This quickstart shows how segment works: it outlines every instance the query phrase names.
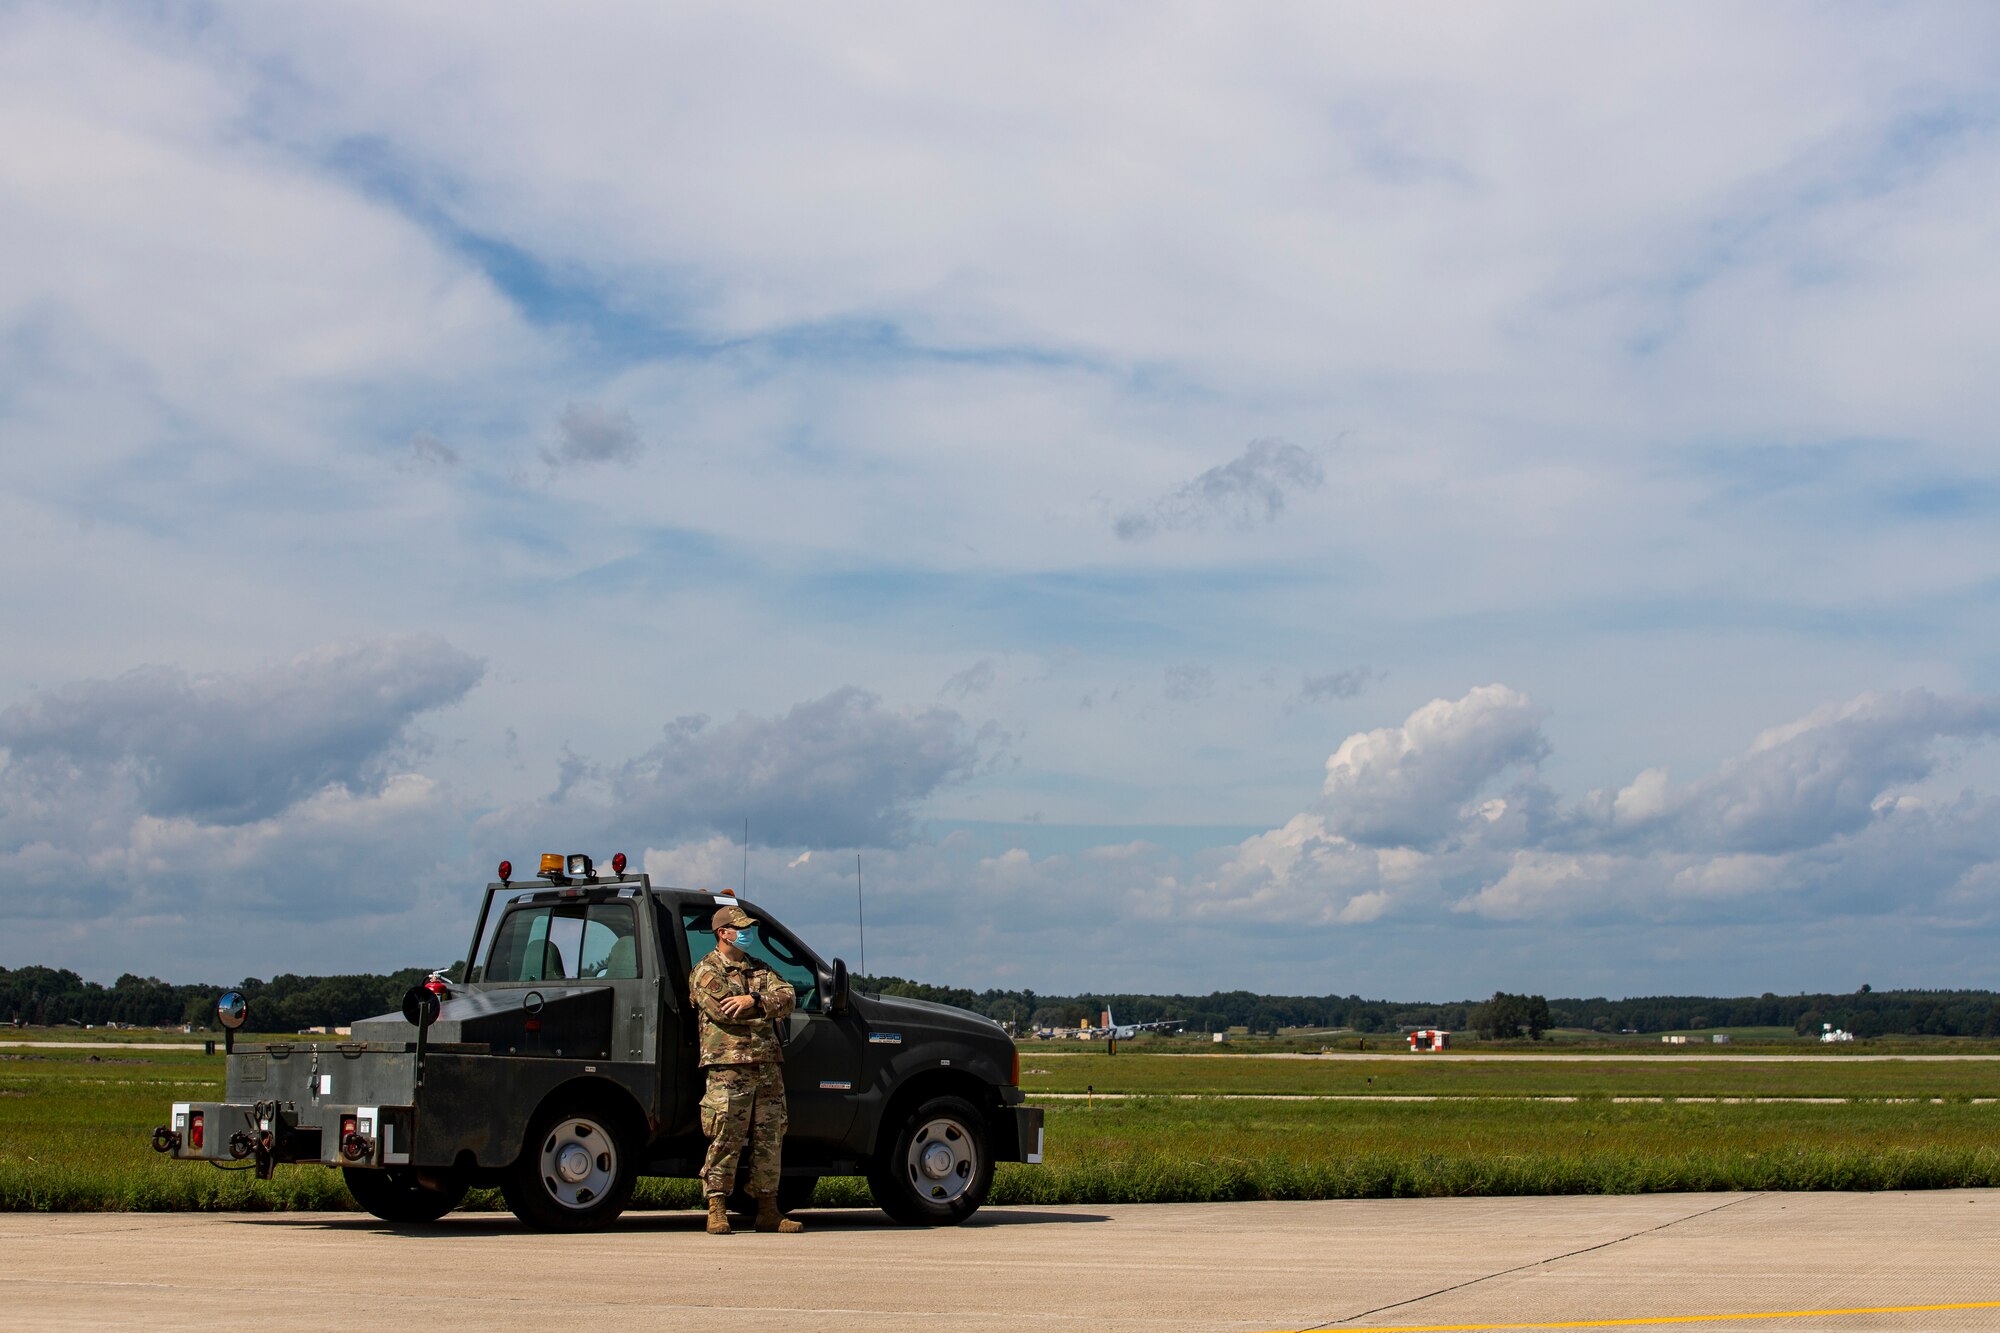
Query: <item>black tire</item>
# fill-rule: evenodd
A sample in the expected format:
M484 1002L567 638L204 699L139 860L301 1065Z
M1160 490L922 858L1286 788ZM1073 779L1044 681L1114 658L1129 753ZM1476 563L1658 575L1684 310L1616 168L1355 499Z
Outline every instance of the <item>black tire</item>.
M612 1225L629 1203L638 1174L638 1149L618 1118L594 1103L559 1105L537 1117L516 1162L505 1172L500 1187L511 1211L531 1230L570 1233L601 1231Z
M938 1096L919 1104L887 1140L869 1168L868 1181L876 1204L900 1223L929 1226L956 1225L966 1220L986 1201L995 1168L984 1115L975 1105L957 1096Z
M435 1222L457 1207L467 1193L467 1183L461 1178L453 1177L448 1188L439 1190L428 1188L416 1180L413 1173L400 1168L374 1169L344 1167L343 1176L347 1189L364 1210L387 1222L402 1224Z

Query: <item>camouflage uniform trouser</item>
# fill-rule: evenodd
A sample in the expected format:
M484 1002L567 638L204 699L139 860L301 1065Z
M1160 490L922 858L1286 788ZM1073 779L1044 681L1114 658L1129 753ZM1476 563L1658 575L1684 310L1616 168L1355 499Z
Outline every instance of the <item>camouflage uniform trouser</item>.
M739 1157L748 1142L749 1155L747 1192L754 1197L776 1194L779 1183L783 1140L788 1123L782 1067L775 1063L712 1066L707 1069L707 1087L700 1104L700 1127L710 1141L701 1174L706 1195L727 1194L734 1188Z

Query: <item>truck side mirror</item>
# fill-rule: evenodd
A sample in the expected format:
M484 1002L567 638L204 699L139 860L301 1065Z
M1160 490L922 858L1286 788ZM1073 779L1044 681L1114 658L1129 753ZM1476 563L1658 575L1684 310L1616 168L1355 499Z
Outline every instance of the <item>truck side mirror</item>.
M244 1026L247 1020L247 1002L240 992L233 990L224 993L219 998L217 1006L217 1020L224 1029L225 1052L233 1054L233 1042L237 1030Z
M843 959L834 959L831 982L828 988L827 1011L837 1016L846 1013L850 1004L850 979L847 965Z

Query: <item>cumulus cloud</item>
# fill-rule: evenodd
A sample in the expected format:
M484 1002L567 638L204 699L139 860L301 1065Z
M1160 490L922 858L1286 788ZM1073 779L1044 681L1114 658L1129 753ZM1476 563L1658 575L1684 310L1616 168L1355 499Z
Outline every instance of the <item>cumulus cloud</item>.
M637 459L641 446L637 424L628 410L610 411L595 403L572 403L568 405L558 419L558 440L553 448L544 451L544 460L552 469L572 465L611 462L631 463Z
M1350 735L1327 761L1321 804L1330 830L1374 846L1423 846L1435 842L1461 822L1463 805L1510 768L1534 766L1548 748L1540 730L1544 713L1525 696L1499 683L1476 688L1457 701L1435 700L1414 711L1400 726Z
M1647 770L1607 801L1600 793L1587 804L1587 815L1602 822L1610 836L1640 839L1670 846L1715 848L1752 853L1783 852L1816 845L1860 829L1881 816L1880 800L1894 785L1922 780L1938 767L1941 742L1985 738L2000 732L2000 699L1937 696L1926 690L1865 695L1818 709L1787 725L1770 729L1713 774L1676 789L1662 770Z
M481 680L484 664L435 637L416 636L323 648L271 667L245 673L192 675L170 666L147 666L112 679L76 681L0 711L0 746L8 750L7 781L36 788L123 779L132 783L144 814L227 825L263 819L329 786L372 792L388 774L384 762L417 715L457 702Z
M736 833L747 817L754 842L780 846L886 846L908 840L914 806L932 794L973 774L995 732L973 732L958 713L941 707L906 712L888 708L876 694L846 686L773 717L745 713L720 724L698 714L675 719L659 742L635 758L600 766L572 763L549 800L494 815L495 826L576 830L580 824L609 836L635 840L667 834Z
M1526 774L1496 795L1487 792L1512 770L1529 770L1546 752L1542 712L1516 690L1492 684L1417 709L1401 725L1348 736L1329 760L1319 808L1207 858L1199 875L1176 885L1173 909L1228 917L1247 908L1289 921L1358 925L1427 907L1497 923L1556 920L1572 923L1807 920L1817 916L1929 911L2000 922L2000 902L1980 890L2000 860L2000 801L1970 792L1940 802L1902 790L1937 775L1949 744L2000 734L2000 699L1913 692L1867 695L1824 707L1765 733L1713 772L1677 788L1660 769L1647 770L1615 793L1594 792L1568 805Z
M1212 468L1162 496L1145 508L1127 511L1114 521L1114 532L1123 541L1141 541L1164 531L1200 530L1218 522L1244 529L1275 521L1283 514L1289 493L1316 490L1324 483L1324 471L1318 460L1299 446L1277 440L1262 439L1251 442L1240 457Z

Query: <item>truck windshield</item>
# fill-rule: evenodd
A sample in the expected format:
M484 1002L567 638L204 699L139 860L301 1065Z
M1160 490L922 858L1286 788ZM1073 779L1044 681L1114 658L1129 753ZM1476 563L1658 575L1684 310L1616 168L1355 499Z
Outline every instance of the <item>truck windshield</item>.
M746 952L768 965L794 988L797 1008L800 1012L818 1012L817 972L808 955L784 933L769 922L761 922L739 940ZM714 904L690 904L683 906L681 915L690 961L698 962L716 947L716 936L710 925Z
M628 979L640 976L633 912L628 903L615 903L516 906L508 913L497 932L482 975L488 981L540 981L558 979Z

